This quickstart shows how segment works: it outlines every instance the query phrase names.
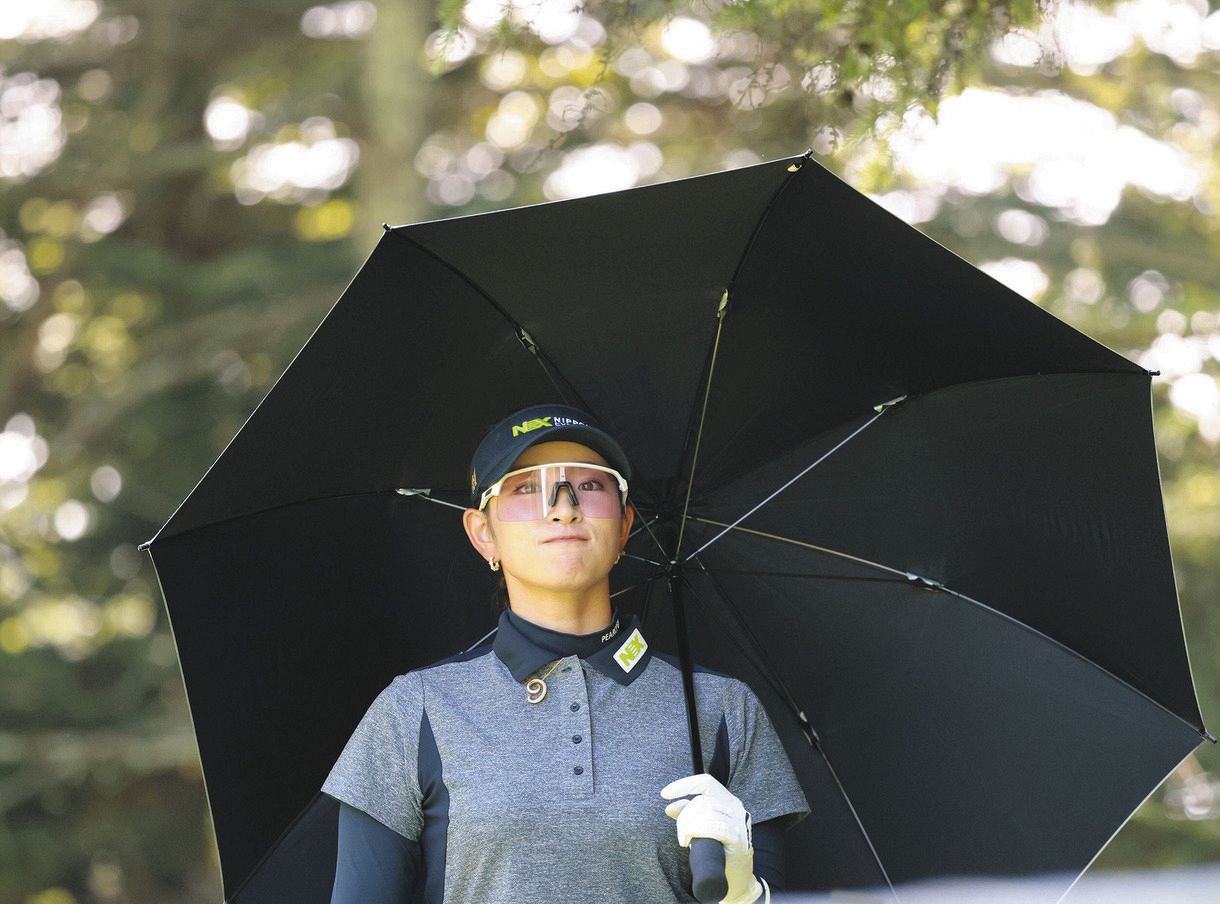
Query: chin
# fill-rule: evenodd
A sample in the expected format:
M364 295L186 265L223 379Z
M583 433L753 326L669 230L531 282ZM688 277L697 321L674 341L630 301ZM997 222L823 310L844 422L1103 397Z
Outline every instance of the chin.
M560 563L551 564L540 569L532 575L522 575L523 583L528 583L551 592L579 591L595 586L607 578L609 569L585 563Z

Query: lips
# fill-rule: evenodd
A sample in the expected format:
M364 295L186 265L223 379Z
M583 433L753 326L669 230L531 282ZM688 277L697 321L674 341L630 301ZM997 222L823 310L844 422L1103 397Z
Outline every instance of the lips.
M542 540L542 544L560 543L576 541L577 542L586 542L587 538L576 535L559 535Z

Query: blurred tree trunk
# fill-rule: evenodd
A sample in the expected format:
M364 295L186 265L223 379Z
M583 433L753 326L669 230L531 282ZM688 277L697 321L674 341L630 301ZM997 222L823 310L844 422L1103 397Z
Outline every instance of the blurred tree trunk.
M432 129L428 110L435 83L419 63L432 20L431 5L407 0L377 0L378 22L366 37L363 69L360 87L362 104L366 118L361 164L356 175L358 225L353 236L357 248L371 250L380 235L382 222L397 225L423 219L427 208L424 180L412 164L420 145Z

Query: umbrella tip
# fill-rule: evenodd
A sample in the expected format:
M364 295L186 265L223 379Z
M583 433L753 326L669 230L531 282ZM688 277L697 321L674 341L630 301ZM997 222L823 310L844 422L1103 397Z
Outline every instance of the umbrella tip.
M1207 740L1214 744L1218 743L1217 742L1217 738L1212 735L1212 734L1205 729L1202 732L1202 736Z
M899 404L906 400L908 396L905 394L873 406L873 409L879 413Z
M800 170L806 161L812 158L813 150L811 146L799 156L800 157L788 166L788 172L796 172Z
M154 540L150 539L145 541L137 546L137 551L141 551L149 547Z
M387 232L392 231L392 226L386 222L384 222L381 224L384 231Z

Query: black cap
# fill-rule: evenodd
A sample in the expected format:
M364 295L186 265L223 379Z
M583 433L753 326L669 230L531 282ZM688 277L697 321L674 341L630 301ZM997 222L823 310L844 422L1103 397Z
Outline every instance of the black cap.
M490 429L478 446L473 456L470 481L472 506L477 507L482 493L504 475L525 450L538 443L564 440L580 443L596 451L629 481L631 477L629 462L626 455L616 441L598 426L590 415L576 408L559 404L544 404L527 407L515 412Z

